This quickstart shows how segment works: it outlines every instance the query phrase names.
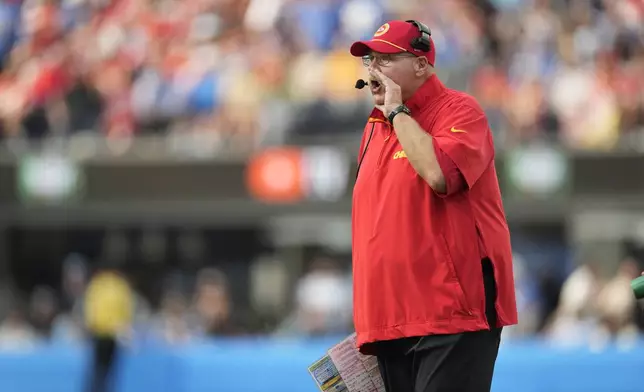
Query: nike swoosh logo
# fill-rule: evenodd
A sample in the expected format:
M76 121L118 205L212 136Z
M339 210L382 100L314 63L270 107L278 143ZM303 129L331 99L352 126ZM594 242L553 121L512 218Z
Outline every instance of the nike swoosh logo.
M453 126L450 131L453 133L467 133L467 131L454 128Z

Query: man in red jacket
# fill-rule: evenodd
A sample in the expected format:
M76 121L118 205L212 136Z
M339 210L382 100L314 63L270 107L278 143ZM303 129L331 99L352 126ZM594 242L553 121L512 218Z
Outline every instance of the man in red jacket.
M474 98L464 93L445 88L434 73L435 49L429 28L416 21L392 21L380 27L371 40L353 43L351 54L361 58L370 75L369 86L376 105L366 125L361 146L352 208L354 293L354 321L359 349L364 353L377 356L387 392L489 391L500 341L501 327L517 323L510 240L494 163L494 145L486 116Z

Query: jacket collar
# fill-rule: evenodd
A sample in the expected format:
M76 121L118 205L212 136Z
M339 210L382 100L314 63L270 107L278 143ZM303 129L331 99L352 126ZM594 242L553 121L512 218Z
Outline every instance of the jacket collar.
M434 74L418 88L414 94L404 103L411 111L414 116L420 113L422 109L427 107L440 97L445 92L446 88L437 76Z

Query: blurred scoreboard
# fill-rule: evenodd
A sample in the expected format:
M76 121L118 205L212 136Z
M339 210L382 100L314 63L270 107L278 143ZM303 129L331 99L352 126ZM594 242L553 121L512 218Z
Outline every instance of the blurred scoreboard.
M91 220L145 219L249 221L286 213L349 214L357 163L353 151L329 146L287 147L270 148L242 157L226 159L177 159L136 157L73 159L66 155L41 154L23 156L19 159L4 156L0 163L0 222L44 219ZM508 215L511 220L562 220L574 201L595 200L618 203L644 204L644 156L637 154L571 154L543 146L497 154L496 165Z

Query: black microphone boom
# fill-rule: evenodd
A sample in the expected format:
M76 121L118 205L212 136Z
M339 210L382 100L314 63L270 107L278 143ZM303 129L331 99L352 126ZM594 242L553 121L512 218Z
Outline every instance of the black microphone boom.
M362 79L360 79L356 81L355 88L358 89L362 89L367 86L369 85L369 83Z

